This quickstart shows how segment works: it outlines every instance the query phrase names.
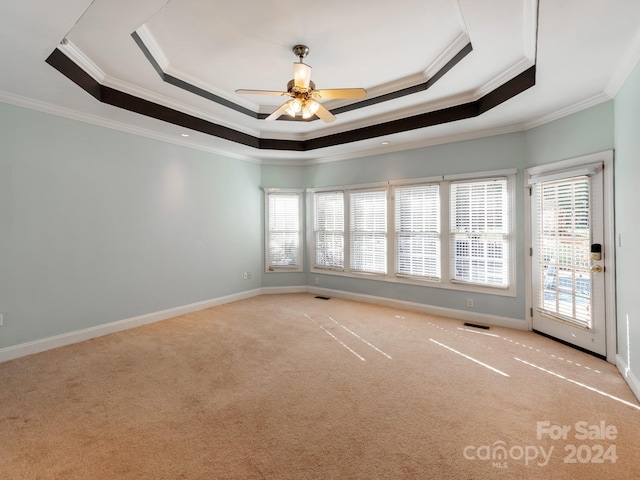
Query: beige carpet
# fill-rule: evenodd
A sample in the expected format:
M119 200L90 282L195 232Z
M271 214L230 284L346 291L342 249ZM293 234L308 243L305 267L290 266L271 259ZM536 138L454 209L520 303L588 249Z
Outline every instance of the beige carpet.
M493 327L488 331L464 327L461 321L336 299L321 300L307 294L256 297L5 363L0 364L0 479L509 479L525 478L566 479L640 478L640 411L636 400L613 365L537 335Z

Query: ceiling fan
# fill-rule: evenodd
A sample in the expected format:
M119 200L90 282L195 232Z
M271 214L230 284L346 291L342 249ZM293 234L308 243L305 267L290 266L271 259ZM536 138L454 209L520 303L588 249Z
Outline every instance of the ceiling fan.
M364 98L367 93L364 88L324 89L316 90L314 82L310 80L312 68L301 61L309 54L309 48L304 45L297 45L292 48L294 54L299 57L299 62L294 62L294 78L287 83L287 92L276 91L239 89L234 92L241 94L257 94L287 96L293 97L264 119L269 121L276 120L285 113L292 117L296 117L299 113L305 121L316 115L328 124L332 122L337 118L319 102L318 99L333 99Z

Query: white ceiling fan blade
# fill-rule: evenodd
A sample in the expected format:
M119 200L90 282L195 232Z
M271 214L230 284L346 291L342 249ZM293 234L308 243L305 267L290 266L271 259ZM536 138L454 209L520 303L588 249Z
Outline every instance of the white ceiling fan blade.
M241 89L237 89L234 93L241 94L245 94L266 95L270 95L285 96L290 94L287 92L278 91L258 90Z
M309 88L311 76L311 67L301 62L294 62L294 86L299 89L303 90L307 90Z
M318 103L319 107L315 114L325 122L327 123L331 123L336 120L336 117L328 110L321 104Z
M345 88L343 89L322 89L314 91L314 97L316 93L320 98L325 99L336 99L359 98L365 98L367 94L366 90L362 88Z
M284 114L288 107L289 102L290 101L286 102L282 105L276 110L267 117L266 116L265 120L270 121L277 120L280 116Z

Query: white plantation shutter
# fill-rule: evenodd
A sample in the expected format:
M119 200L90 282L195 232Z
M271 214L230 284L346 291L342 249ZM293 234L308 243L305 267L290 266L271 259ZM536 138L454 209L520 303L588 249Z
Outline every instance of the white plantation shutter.
M268 268L277 267L300 267L300 240L301 236L300 225L300 193L281 193L269 192L267 196L267 219L268 225L267 242Z
M456 281L504 287L509 286L509 215L506 177L473 181L452 183L450 196L451 214L450 224L451 228L451 278Z
M535 184L537 200L538 268L540 277L543 281L538 293L538 309L554 315L568 318L588 328L591 328L591 295L590 252L591 239L590 218L590 181L586 175Z
M344 269L344 195L342 191L335 192L319 192L314 194L314 226L315 248L315 266L327 268Z
M402 275L426 277L436 279L440 279L440 197L438 184L403 187L397 187L394 192L395 197L396 273Z
M350 267L352 271L372 273L386 273L387 257L387 243L386 239L387 231L387 195L386 190L378 190L374 191L352 192L349 197L350 203Z

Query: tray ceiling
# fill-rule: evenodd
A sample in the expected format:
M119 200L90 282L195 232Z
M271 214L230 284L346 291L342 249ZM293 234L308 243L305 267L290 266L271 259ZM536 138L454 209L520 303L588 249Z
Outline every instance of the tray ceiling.
M47 105L49 110L118 128L255 161L292 163L345 158L501 132L520 130L554 116L608 99L636 53L640 21L640 4L631 0L598 1L504 0L404 0L390 9L387 2L355 2L320 1L303 8L289 2L176 0L64 0L53 5L43 1L23 3L12 1L3 7L3 34L18 36L20 48L0 50L5 62L19 68L0 81L0 100ZM312 67L312 79L319 89L365 87L369 95L362 101L326 100L321 103L337 117L334 123L282 119L270 122L263 120L288 97L235 94L238 88L285 91L297 59L290 49L301 42L311 49L304 62Z

